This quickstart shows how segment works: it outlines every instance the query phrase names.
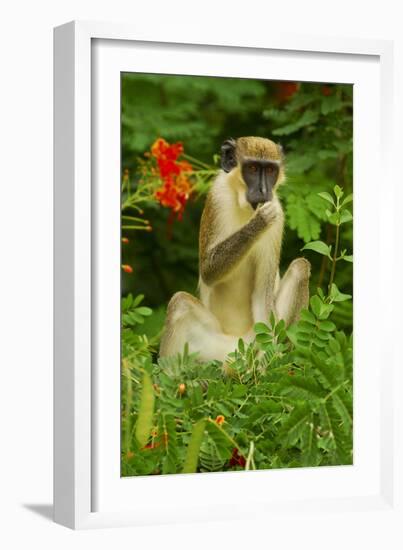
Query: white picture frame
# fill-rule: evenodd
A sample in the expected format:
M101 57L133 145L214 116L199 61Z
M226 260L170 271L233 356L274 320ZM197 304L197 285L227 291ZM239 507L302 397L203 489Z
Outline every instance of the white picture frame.
M393 240L383 237L392 234L394 204L392 144L393 98L393 43L384 41L277 35L255 41L240 38L230 44L209 35L204 43L193 43L187 33L154 37L130 26L105 23L72 22L55 29L55 287L54 488L55 521L72 528L81 528L240 518L285 514L298 518L298 514L349 513L362 512L397 525L400 510L396 503L400 492L394 430L400 414L393 399L393 378L396 359L391 345L381 347L391 337L389 328L375 325L365 311L370 296L375 318L393 318L393 309L386 299L386 290L397 284L393 270L382 271L383 258L394 258ZM355 394L355 466L223 474L159 476L121 479L119 469L119 380L120 274L119 245L120 241L119 186L110 185L120 177L120 98L117 94L117 76L124 71L276 78L293 80L342 81L354 83L357 91L354 101L355 209L355 285L361 284L355 300ZM379 208L377 185L382 170L383 200ZM151 495L158 491L158 503Z

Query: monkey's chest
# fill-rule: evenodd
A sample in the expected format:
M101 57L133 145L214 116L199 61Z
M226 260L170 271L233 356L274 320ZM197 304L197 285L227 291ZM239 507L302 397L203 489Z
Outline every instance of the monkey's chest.
M245 335L253 326L253 311L252 298L255 293L255 279L256 275L252 263L241 266L237 269L224 281L217 285L211 290L210 301L210 308L219 321L222 329L224 333L239 336Z
M279 244L275 243L270 239L263 237L253 248L236 269L223 281L212 288L209 301L210 309L218 319L224 333L238 336L242 336L251 331L255 322L267 320L269 302L273 299L278 275L279 256L280 252Z

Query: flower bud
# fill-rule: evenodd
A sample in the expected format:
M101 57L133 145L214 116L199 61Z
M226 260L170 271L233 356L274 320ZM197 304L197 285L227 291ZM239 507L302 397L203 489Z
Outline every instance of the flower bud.
M222 425L225 421L225 417L222 415L218 415L215 420L215 423L218 425Z

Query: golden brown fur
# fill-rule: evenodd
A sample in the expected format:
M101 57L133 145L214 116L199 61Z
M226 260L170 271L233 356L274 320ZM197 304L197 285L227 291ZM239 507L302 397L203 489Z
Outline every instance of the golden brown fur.
M269 159L281 161L282 159L282 151L281 146L268 139L257 137L241 137L236 141L237 149L237 154L241 157L251 157L261 159Z

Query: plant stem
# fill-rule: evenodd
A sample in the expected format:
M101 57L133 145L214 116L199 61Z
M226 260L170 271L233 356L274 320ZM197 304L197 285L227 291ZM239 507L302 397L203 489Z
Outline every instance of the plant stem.
M226 437L227 440L231 442L232 445L240 451L242 452L237 442L220 426L213 420L211 418L207 418L207 421L211 424Z
M318 279L317 287L321 288L322 286L323 281L328 264L328 257L323 255L322 259L320 271ZM327 226L326 235L326 244L329 245L331 244L333 230L332 229L332 225L328 224Z
M330 293L331 288L334 281L335 272L337 259L337 255L339 246L340 230L340 226L339 223L336 227L336 235L335 239L334 252L332 262L332 266L330 278L329 282L328 291Z
M250 446L248 455L245 466L245 470L250 470L251 466L251 462L253 462L254 446L254 440L250 441Z
M182 154L183 157L188 160L205 168L209 170L214 170L214 167L203 162L187 154Z
M151 230L147 228L150 226L138 226L122 225L121 228L123 230L140 230L149 231Z
M143 223L148 224L148 221L143 218L136 217L122 214L121 218L126 220L130 220Z
M324 399L324 402L328 401L327 400L344 386L348 383L348 380L345 380L341 383L335 388L330 392L328 393Z

